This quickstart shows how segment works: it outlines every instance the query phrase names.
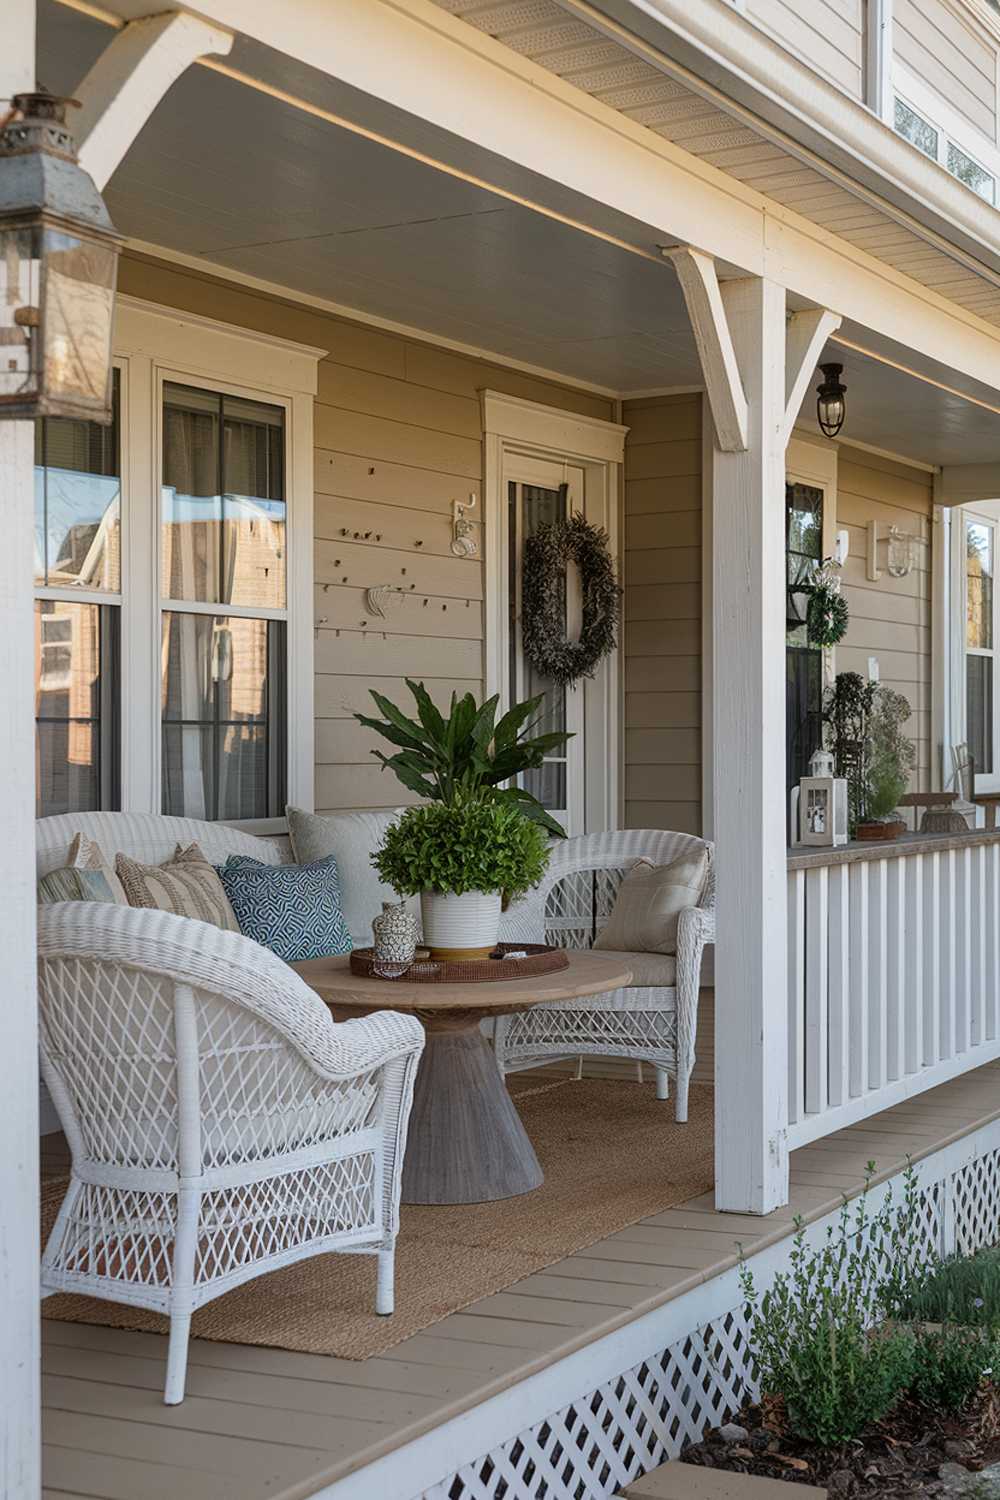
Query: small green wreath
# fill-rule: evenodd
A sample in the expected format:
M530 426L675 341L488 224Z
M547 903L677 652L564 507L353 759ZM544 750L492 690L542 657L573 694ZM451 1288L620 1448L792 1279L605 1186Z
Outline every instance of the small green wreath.
M568 520L547 525L525 541L522 580L522 640L525 656L536 671L561 686L569 686L581 677L592 677L599 663L615 649L620 612L621 589L618 584L606 532L588 523L581 514L573 514ZM566 636L565 607L566 566L573 561L579 568L582 597L582 623L579 639L571 642Z
M839 588L839 579L832 579L824 566L818 570L814 581L810 588L806 613L807 638L811 645L828 649L841 641L847 632L849 621L849 608Z

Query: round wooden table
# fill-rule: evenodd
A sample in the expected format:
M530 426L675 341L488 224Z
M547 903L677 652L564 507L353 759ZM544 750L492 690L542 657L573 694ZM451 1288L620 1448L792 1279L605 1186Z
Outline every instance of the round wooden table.
M346 956L298 962L292 966L321 997L338 1020L382 1009L417 1015L425 1030L426 1044L416 1078L402 1180L402 1199L409 1203L436 1204L491 1201L530 1191L541 1184L544 1176L480 1026L482 1018L518 1012L535 1004L566 1000L628 986L632 973L615 953L570 952L566 969L534 978L467 984L418 984L352 975Z

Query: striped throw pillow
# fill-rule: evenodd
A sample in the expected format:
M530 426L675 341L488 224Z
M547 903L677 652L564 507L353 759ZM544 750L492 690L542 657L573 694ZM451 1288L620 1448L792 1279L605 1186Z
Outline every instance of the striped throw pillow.
M161 865L145 865L121 853L116 856L116 872L131 906L163 910L209 923L225 930L237 932L240 928L215 867L205 857L196 842L184 849L178 844L173 858Z

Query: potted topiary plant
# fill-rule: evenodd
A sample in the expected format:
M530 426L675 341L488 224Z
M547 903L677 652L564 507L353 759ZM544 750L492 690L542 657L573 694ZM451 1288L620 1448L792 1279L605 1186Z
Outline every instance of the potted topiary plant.
M905 832L905 823L893 815L907 787L909 774L915 763L915 746L903 735L902 726L911 716L911 708L905 697L884 686L875 691L868 723L868 738L864 780L864 817L857 825L857 838L892 840Z
M449 960L483 958L496 947L501 910L506 903L527 892L542 878L549 858L546 836L539 824L529 820L514 805L496 800L477 799L449 805L438 802L409 808L387 831L381 847L372 858L381 877L402 896L421 895L423 938L433 958Z
M540 696L515 705L497 721L498 696L478 706L472 695L452 696L447 717L438 710L422 684L407 681L417 705L417 719L410 718L380 693L371 692L383 719L357 715L358 720L397 747L395 755L372 752L406 786L431 804L410 808L388 831L381 848L371 857L380 874L400 895L421 895L424 940L437 958L484 956L496 945L502 904L529 890L542 877L548 858L546 833L564 837L564 831L535 797L516 784L519 773L540 767L546 754L563 745L570 736L561 732L531 736L531 721L543 700Z

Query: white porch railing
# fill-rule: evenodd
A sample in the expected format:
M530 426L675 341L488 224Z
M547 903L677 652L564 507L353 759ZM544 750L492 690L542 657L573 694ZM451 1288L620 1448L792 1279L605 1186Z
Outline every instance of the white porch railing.
M800 1146L1000 1056L1000 833L977 832L966 835L912 836L897 843L792 854L788 861L789 1148Z

